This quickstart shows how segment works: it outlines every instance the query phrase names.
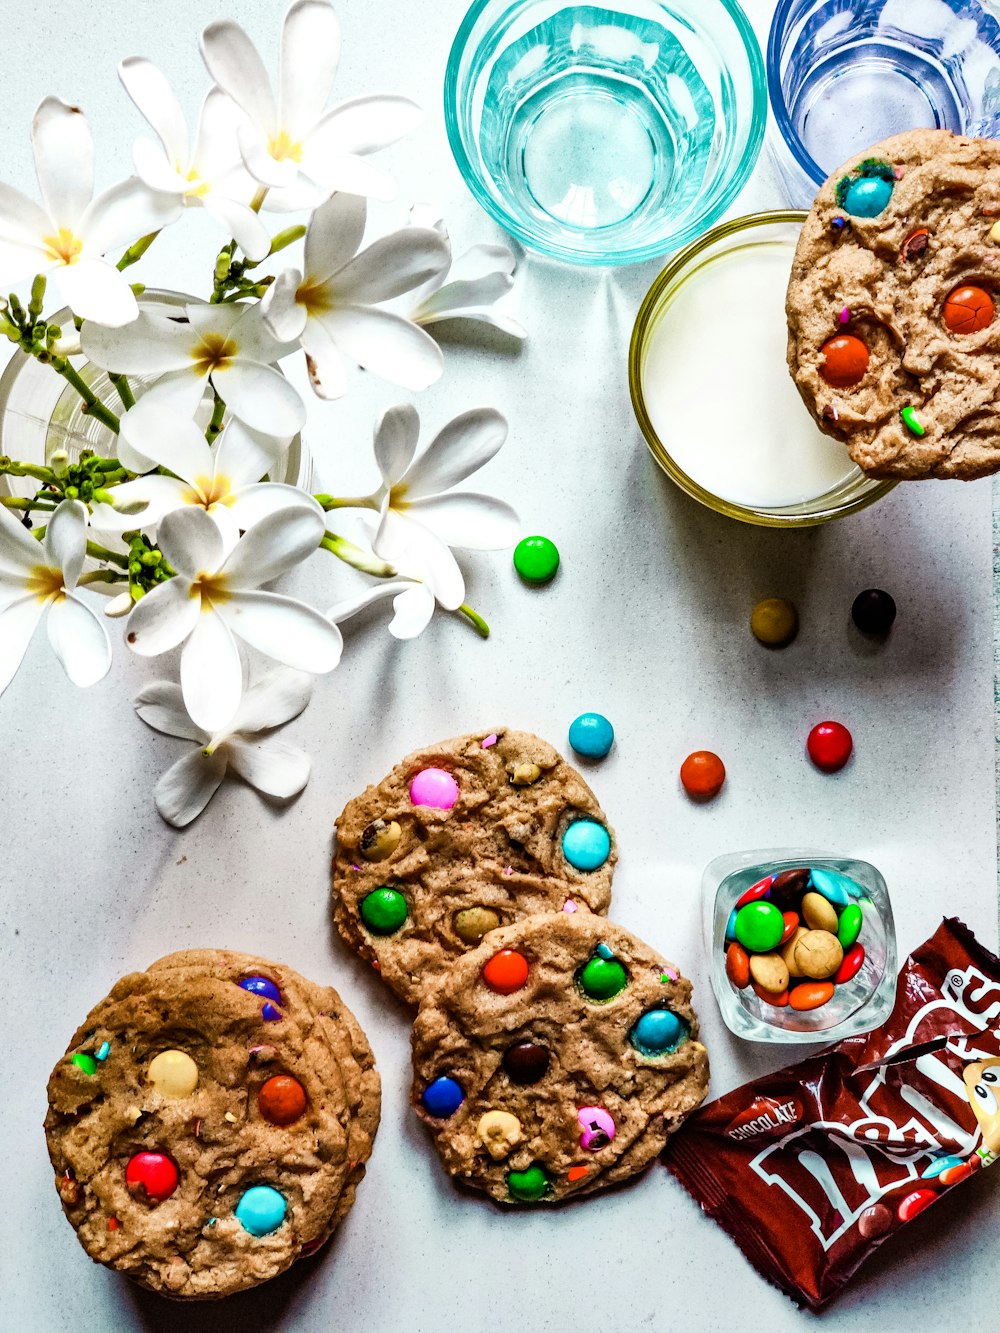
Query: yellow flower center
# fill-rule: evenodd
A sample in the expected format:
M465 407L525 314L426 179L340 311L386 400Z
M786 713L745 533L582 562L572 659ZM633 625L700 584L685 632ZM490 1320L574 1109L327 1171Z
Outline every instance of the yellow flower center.
M302 143L292 139L286 130L282 129L279 133L271 138L268 144L268 150L271 156L277 161L282 161L290 159L296 162L301 162L302 156Z
M231 506L236 500L229 477L216 475L215 479L205 476L195 478L192 487L186 489L183 494L185 503L200 506L208 510L217 505Z
M215 371L229 367L236 356L239 349L235 341L223 334L210 332L201 335L191 352L191 357L197 374L206 376Z
M200 596L202 613L212 611L213 606L229 600L230 596L227 586L227 580L225 575L220 573L212 574L201 571L191 585L189 594L191 597Z
M60 600L65 596L64 585L64 576L60 569L39 564L33 567L31 573L25 582L25 588L27 593L37 598L40 602L45 603L54 598Z
M83 247L83 240L70 229L65 227L60 227L56 235L43 237L43 242L52 257L67 265L77 262Z
M398 512L402 511L410 507L410 502L405 499L409 488L405 482L400 482L391 488L389 496L389 507Z
M321 281L311 278L306 278L298 288L295 295L296 303L304 307L308 315L314 317L332 309L332 302L327 288Z

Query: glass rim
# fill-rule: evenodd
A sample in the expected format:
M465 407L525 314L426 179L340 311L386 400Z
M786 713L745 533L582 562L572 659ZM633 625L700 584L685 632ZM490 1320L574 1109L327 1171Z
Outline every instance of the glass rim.
M828 174L823 171L805 147L793 124L785 102L780 75L781 47L789 12L801 0L779 0L771 23L766 50L766 73L769 101L782 139L800 166L818 190L826 180Z
M787 209L748 214L719 224L675 255L655 279L643 299L636 316L629 347L628 364L629 391L634 414L650 451L658 464L679 488L706 507L731 518L758 526L777 528L796 528L816 526L868 507L889 493L898 483L894 481L874 481L870 490L844 503L834 504L807 514L785 513L773 507L746 505L721 498L694 481L675 461L653 425L647 411L641 378L642 360L652 328L652 321L664 295L698 256L718 242L741 232L750 233L756 227L780 224L802 224L808 216L807 211Z
M689 244L724 213L746 184L758 160L763 145L767 116L767 75L763 53L754 29L737 0L716 0L732 20L746 54L751 85L750 127L743 153L715 199L675 235L631 249L595 253L576 249L570 244L556 246L547 244L492 195L483 183L483 175L467 151L461 129L462 118L458 93L460 65L474 27L486 10L500 6L504 0L473 0L457 31L448 54L443 87L443 109L449 145L463 181L478 203L502 228L534 252L559 261L594 267L622 266L656 258ZM522 0L507 4L506 18ZM597 0L576 6L600 8ZM566 0L564 7L573 7L573 0Z

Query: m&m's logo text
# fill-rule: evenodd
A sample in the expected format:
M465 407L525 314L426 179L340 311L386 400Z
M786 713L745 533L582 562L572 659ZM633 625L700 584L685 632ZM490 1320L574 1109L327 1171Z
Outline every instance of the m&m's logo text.
M974 967L970 965L965 971L954 969L947 974L943 989L944 994L955 1001L962 1011L973 1018L982 1020L982 1026L987 1026L995 1019L1000 1018L1000 985L990 980Z
M767 1097L757 1099L734 1119L725 1131L727 1136L738 1142L799 1123L804 1115L800 1101L794 1098L783 1100Z

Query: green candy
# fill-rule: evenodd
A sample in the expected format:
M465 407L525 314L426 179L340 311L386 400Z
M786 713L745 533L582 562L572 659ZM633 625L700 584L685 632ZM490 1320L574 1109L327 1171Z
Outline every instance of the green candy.
M919 420L916 414L916 410L911 406L907 406L901 410L900 415L904 425L910 433L917 437L921 437L925 435L926 431L925 427Z
M384 936L393 934L400 929L407 919L408 911L406 900L400 892L385 885L374 890L363 899L360 905L361 918L367 928L375 935Z
M514 567L521 578L527 583L537 585L549 582L556 574L560 561L559 553L554 543L548 538L536 535L523 538L515 548L513 556Z
M97 1064L95 1058L88 1053L78 1052L71 1057L71 1063L80 1069L85 1074L89 1076L95 1075L97 1071Z
M608 1001L625 988L628 980L626 970L618 960L594 956L583 966L578 975L578 982L585 996L593 1001Z
M840 944L845 951L851 947L857 940L863 924L863 914L861 908L856 904L852 903L843 909L839 919L837 937Z
M548 1191L550 1187L549 1176L539 1164L535 1163L523 1171L509 1171L507 1178L508 1191L513 1199L524 1202L534 1202L540 1200Z
M734 929L737 940L748 951L756 953L766 953L772 951L778 944L784 931L784 921L781 911L773 904L762 900L745 904L737 914Z

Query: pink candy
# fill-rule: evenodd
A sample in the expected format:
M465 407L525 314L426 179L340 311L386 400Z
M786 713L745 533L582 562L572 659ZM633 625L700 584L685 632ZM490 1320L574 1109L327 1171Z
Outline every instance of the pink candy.
M412 780L410 786L410 798L413 805L445 810L452 810L458 799L458 786L453 776L445 770L438 768L427 768L417 773Z
M578 1109L578 1121L583 1132L580 1138L580 1147L589 1151L597 1151L611 1143L617 1134L614 1120L604 1108L593 1106L589 1106Z

